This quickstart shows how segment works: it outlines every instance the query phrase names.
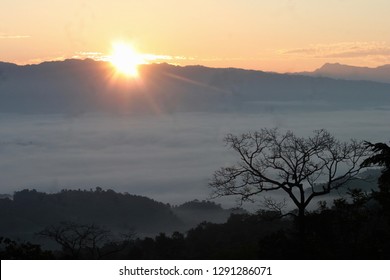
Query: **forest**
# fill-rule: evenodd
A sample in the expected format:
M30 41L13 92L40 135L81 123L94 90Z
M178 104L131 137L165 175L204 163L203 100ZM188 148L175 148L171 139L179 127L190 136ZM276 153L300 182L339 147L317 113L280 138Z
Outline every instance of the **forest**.
M321 203L317 210L307 213L305 235L301 236L295 219L288 216L282 217L277 211L263 210L253 214L245 213L232 214L225 223L203 222L184 233L177 231L170 234L160 233L153 237L138 237L136 231L129 230L120 234L94 223L81 222L60 222L37 231L37 235L51 240L59 245L48 250L46 246L4 237L0 237L0 259L388 259L390 255L390 242L388 238L390 230L389 194L380 191L369 194L357 189L349 191L351 202L338 198L330 208L326 203ZM6 199L1 201L1 213L5 213L6 203L13 203ZM170 212L164 206L160 206L161 219ZM24 196L34 196L34 191L25 191ZM75 191L72 195L76 196L84 193ZM95 190L91 195L99 195Z

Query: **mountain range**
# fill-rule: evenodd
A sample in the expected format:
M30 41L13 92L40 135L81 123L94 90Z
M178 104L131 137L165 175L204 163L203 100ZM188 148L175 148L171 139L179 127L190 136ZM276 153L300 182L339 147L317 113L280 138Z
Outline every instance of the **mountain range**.
M140 79L127 79L117 74L109 62L73 59L57 62L46 62L36 65L20 66L8 63L0 63L0 113L35 113L40 114L53 113L76 114L94 112L126 113L140 113L226 111L248 112L270 110L307 110L386 107L390 105L390 84L371 81L361 81L341 80L348 77L348 71L336 70L345 68L344 66L326 65L312 73L298 74L280 74L232 68L210 68L202 66L189 66L183 67L166 64L153 64L140 66ZM383 73L383 80L387 77L385 71L390 66L384 66L378 70ZM327 72L338 79L324 77ZM358 79L358 75L349 75L353 77Z

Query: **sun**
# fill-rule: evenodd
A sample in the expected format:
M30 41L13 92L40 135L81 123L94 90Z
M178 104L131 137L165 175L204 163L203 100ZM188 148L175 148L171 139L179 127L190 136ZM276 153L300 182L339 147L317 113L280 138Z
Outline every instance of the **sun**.
M138 72L138 65L145 63L141 55L135 51L133 47L129 44L119 42L112 44L112 53L109 60L118 72L126 76L131 77L138 77L139 73Z

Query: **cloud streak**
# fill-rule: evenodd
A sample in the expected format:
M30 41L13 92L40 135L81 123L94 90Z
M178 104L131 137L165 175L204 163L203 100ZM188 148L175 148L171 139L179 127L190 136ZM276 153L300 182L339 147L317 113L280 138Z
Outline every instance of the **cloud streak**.
M103 54L104 53L98 52L92 52L80 51L82 52L78 52L71 58L76 59L84 59L89 58L98 61L104 61L108 60L108 56Z
M31 38L31 36L29 35L14 35L0 34L0 40L9 39L24 39Z
M390 56L390 46L384 42L340 42L342 43L328 44L319 44L311 45L307 48L287 49L276 51L280 55L285 55L302 57L317 58L325 59L328 58L357 58L371 56Z

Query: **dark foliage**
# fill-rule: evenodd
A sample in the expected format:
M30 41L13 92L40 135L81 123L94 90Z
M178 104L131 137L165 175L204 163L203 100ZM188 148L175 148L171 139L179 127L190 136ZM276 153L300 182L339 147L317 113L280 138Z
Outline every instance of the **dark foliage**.
M49 251L42 249L40 245L29 243L31 242L20 242L13 240L9 238L0 237L0 259L10 259L19 260L23 259L26 260L49 259L53 259L54 257L53 253Z
M378 183L379 191L374 191L373 195L379 202L383 208L385 215L390 216L390 148L387 144L383 143L375 143L375 144L366 141L366 145L374 154L365 160L362 164L364 166L373 166L371 165L383 167L381 174L378 179ZM389 222L390 224L390 217Z
M383 143L374 143L366 142L366 146L371 149L374 154L370 157L365 160L362 164L364 166L368 166L375 165L384 167L382 171L381 175L378 180L379 187L382 192L390 190L390 148L387 144Z

